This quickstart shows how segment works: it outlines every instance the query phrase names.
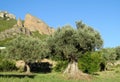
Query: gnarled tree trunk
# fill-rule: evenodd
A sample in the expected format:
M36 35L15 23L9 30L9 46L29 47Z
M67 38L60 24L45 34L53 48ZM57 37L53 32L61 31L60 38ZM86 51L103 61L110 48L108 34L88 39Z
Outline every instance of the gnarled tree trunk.
M75 61L71 62L70 62L64 72L64 75L67 75L69 79L85 79L89 80L91 78L90 75L86 74L79 70L78 65L79 64Z
M26 64L26 71L27 69L26 73L28 74L32 73L30 71L30 68L28 64Z

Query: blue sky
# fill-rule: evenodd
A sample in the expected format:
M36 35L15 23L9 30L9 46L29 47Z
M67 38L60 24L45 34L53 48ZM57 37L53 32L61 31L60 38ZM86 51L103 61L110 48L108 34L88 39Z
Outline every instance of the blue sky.
M75 27L75 21L77 21L81 20L86 24L94 28L99 31L104 41L104 47L111 47L120 46L120 8L120 0L0 0L0 10L5 10L16 15L17 18L25 19L24 18L27 13L29 13L41 19L46 22L49 26L56 28L60 26L63 26L69 24Z

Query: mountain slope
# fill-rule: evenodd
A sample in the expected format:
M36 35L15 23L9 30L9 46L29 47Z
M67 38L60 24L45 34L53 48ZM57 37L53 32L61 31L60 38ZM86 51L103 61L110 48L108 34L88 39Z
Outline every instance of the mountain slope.
M51 35L54 31L54 29L49 27L46 23L39 19L29 14L27 14L25 18L25 20L21 21L23 20L18 19L18 20L11 18L10 17L8 21L8 18L4 17L5 16L0 17L0 46L4 46L6 43L20 35L25 36L31 36L37 38L43 39L49 35Z

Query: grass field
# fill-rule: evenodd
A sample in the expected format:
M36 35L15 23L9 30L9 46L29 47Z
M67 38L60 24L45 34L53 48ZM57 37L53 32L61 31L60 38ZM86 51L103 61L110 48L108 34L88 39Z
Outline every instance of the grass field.
M0 80L0 82L120 82L120 70L119 72L120 69L114 71L110 71L98 72L97 75L93 75L93 79L89 80L90 81L85 80L87 81L83 80L69 80L65 77L62 77L64 76L60 73L55 73L41 74L34 74L37 75L33 78L30 78L26 76L27 77L22 78L18 77L20 78L16 77L2 77L1 75ZM5 74L7 74L6 72Z

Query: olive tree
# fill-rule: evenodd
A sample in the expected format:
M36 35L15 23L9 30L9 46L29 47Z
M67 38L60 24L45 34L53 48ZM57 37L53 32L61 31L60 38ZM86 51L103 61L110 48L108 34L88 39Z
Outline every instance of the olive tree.
M100 32L98 32L92 28L80 22L78 22L76 23L77 29L75 29L68 25L69 26L65 26L61 28L58 28L58 29L54 34L49 37L48 42L51 52L50 58L51 57L58 60L58 59L63 60L68 60L69 62L68 66L67 67L64 71L64 74L68 74L71 78L75 78L78 77L82 78L82 74L84 77L84 73L83 75L82 73L78 68L78 58L86 52L89 51L95 51L96 49L100 49L102 46L103 42L99 33Z
M105 48L101 49L101 52L103 57L106 62L114 62L116 60L116 56L117 57L115 48Z
M26 73L30 73L30 68L28 64L30 62L38 60L36 59L40 59L42 58L47 54L49 53L49 48L48 50L47 45L46 43L41 41L41 40L31 37L19 37L15 39L10 42L9 42L8 46L6 50L7 52L6 57L10 59L19 60L23 60L25 61L27 70Z

